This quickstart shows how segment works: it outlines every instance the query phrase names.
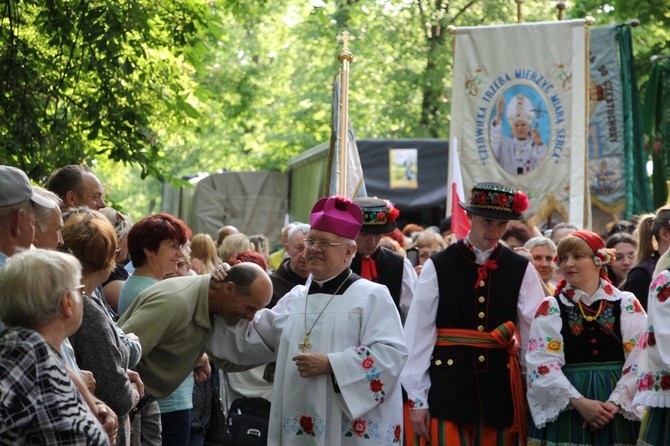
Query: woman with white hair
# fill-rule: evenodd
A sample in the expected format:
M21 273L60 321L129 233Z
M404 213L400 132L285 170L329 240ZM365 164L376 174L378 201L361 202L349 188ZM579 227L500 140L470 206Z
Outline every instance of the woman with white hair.
M53 251L35 249L16 253L0 271L0 318L9 328L0 333L0 433L1 442L9 444L74 444L105 445L110 444L109 438L89 407L95 403L86 401L72 380L60 355L61 345L66 338L76 332L82 321L83 306L80 263L71 255Z
M544 284L553 295L555 284L552 279L555 270L554 257L556 256L557 248L555 243L547 237L541 236L531 238L524 244L524 248L529 252L531 262L537 271Z

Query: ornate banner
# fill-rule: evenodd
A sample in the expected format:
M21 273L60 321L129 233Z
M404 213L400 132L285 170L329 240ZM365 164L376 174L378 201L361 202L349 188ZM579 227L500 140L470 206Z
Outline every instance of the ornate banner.
M522 190L528 194L531 206L526 215L538 222L556 209L564 219L581 227L589 227L590 219L586 154L588 30L584 20L457 28L455 38L452 114L450 136L458 138L458 149L464 185L467 191L478 181L495 181Z

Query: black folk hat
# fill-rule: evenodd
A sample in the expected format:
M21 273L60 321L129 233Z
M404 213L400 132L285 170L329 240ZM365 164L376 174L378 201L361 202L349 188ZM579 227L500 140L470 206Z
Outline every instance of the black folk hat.
M469 213L487 218L505 220L521 220L529 204L527 195L520 190L515 191L511 188L497 183L488 182L484 183L478 183L474 185L469 202L459 202L459 205Z
M356 197L353 201L360 206L363 212L363 225L360 232L370 234L386 234L391 232L397 228L396 220L399 215L399 211L390 201L373 197Z

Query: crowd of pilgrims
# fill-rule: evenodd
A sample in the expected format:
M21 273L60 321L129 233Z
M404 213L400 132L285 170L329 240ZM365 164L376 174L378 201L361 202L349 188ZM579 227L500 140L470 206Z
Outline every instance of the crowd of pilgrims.
M93 172L82 166L66 166L53 173L44 187L32 186L27 201L18 202L0 189L0 268L31 261L22 258L29 250L46 250L74 255L81 266L80 282L71 285L83 298L82 324L59 338L63 346L57 351L67 369L55 377L42 378L29 365L15 359L10 363L4 352L16 351L16 334L9 330L21 326L34 351L25 350L31 361L47 361L33 332L43 333L13 313L11 276L0 273L0 321L5 323L0 333L0 444L206 445L216 397L221 397L225 409L236 397L260 397L272 402L275 363L229 369L204 353L191 373L166 397L154 398L145 389L142 375L134 371L143 353L137 333L123 331L124 314L148 287L177 276L216 275L223 267L252 261L268 274L272 284L271 309L297 285L305 285L310 275L304 252L320 242L310 239L310 224L294 222L280 228L281 243L271 247L270 236L244 234L230 224L220 228L216 237L195 233L183 221L162 212L132 223L131 218L105 205L103 187ZM530 293L525 275L520 292L529 294L524 304L531 322L527 334L520 328L512 340L525 381L522 390L526 398L514 402L514 414L479 414L475 426L514 426L514 444L670 444L670 262L665 258L670 245L670 205L652 213L610 224L601 235L562 222L543 231L518 219L504 219L490 251L506 248L526 259L539 286ZM445 218L438 227L407 223L401 229L394 222L398 211L387 200L360 201L360 208L381 206L397 213L382 227L388 233L364 224L355 240L358 251L350 264L355 275L386 285L404 326L409 358L398 383L403 389L403 430L389 441L369 444L420 444L420 437L433 439L431 444L487 444L488 434L473 434L459 443L451 443L449 430L430 421L436 399L419 391L424 362L431 362L431 378L437 393L439 371L454 359L448 355L435 360L430 336L423 336L420 318L434 318L438 308L428 311L425 297L433 280L458 282L457 274L442 274L443 258L436 255L458 242L476 256L491 254L478 250L476 224L495 224L495 219L470 215L474 229L465 240L457 241L451 230L451 218ZM71 379L82 402L66 416L78 419L78 434L58 433L61 416L48 415L51 402L68 394L53 383ZM17 229L21 211L35 232ZM18 170L2 166L1 177L20 175ZM348 437L366 440L368 434L354 430ZM513 400L512 395L485 395L484 398ZM33 282L47 273L32 270ZM57 257L51 260L67 265L68 259ZM32 386L43 378L49 386ZM396 270L384 269L397 261ZM519 335L526 337L522 350Z

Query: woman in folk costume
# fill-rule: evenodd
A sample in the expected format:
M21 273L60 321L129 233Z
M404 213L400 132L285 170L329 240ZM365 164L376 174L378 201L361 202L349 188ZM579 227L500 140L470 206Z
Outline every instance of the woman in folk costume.
M534 424L530 429L528 445L562 444L569 445L635 445L639 430L639 417L632 403L635 392L637 361L640 349L633 349L646 328L646 313L633 293L619 291L609 282L603 268L614 259L614 251L606 248L602 239L595 233L588 231L575 231L559 243L557 253L558 263L564 278L557 284L554 296L546 298L538 309L532 325L526 358L527 368L527 397Z
M639 362L637 392L634 399L634 405L646 406L643 418L639 439L637 444L642 446L653 445L665 445L670 444L670 275L670 269L664 269L658 276L653 279L650 289L648 303L648 326L647 331L638 344L642 351ZM665 255L658 260L658 266L665 260Z

